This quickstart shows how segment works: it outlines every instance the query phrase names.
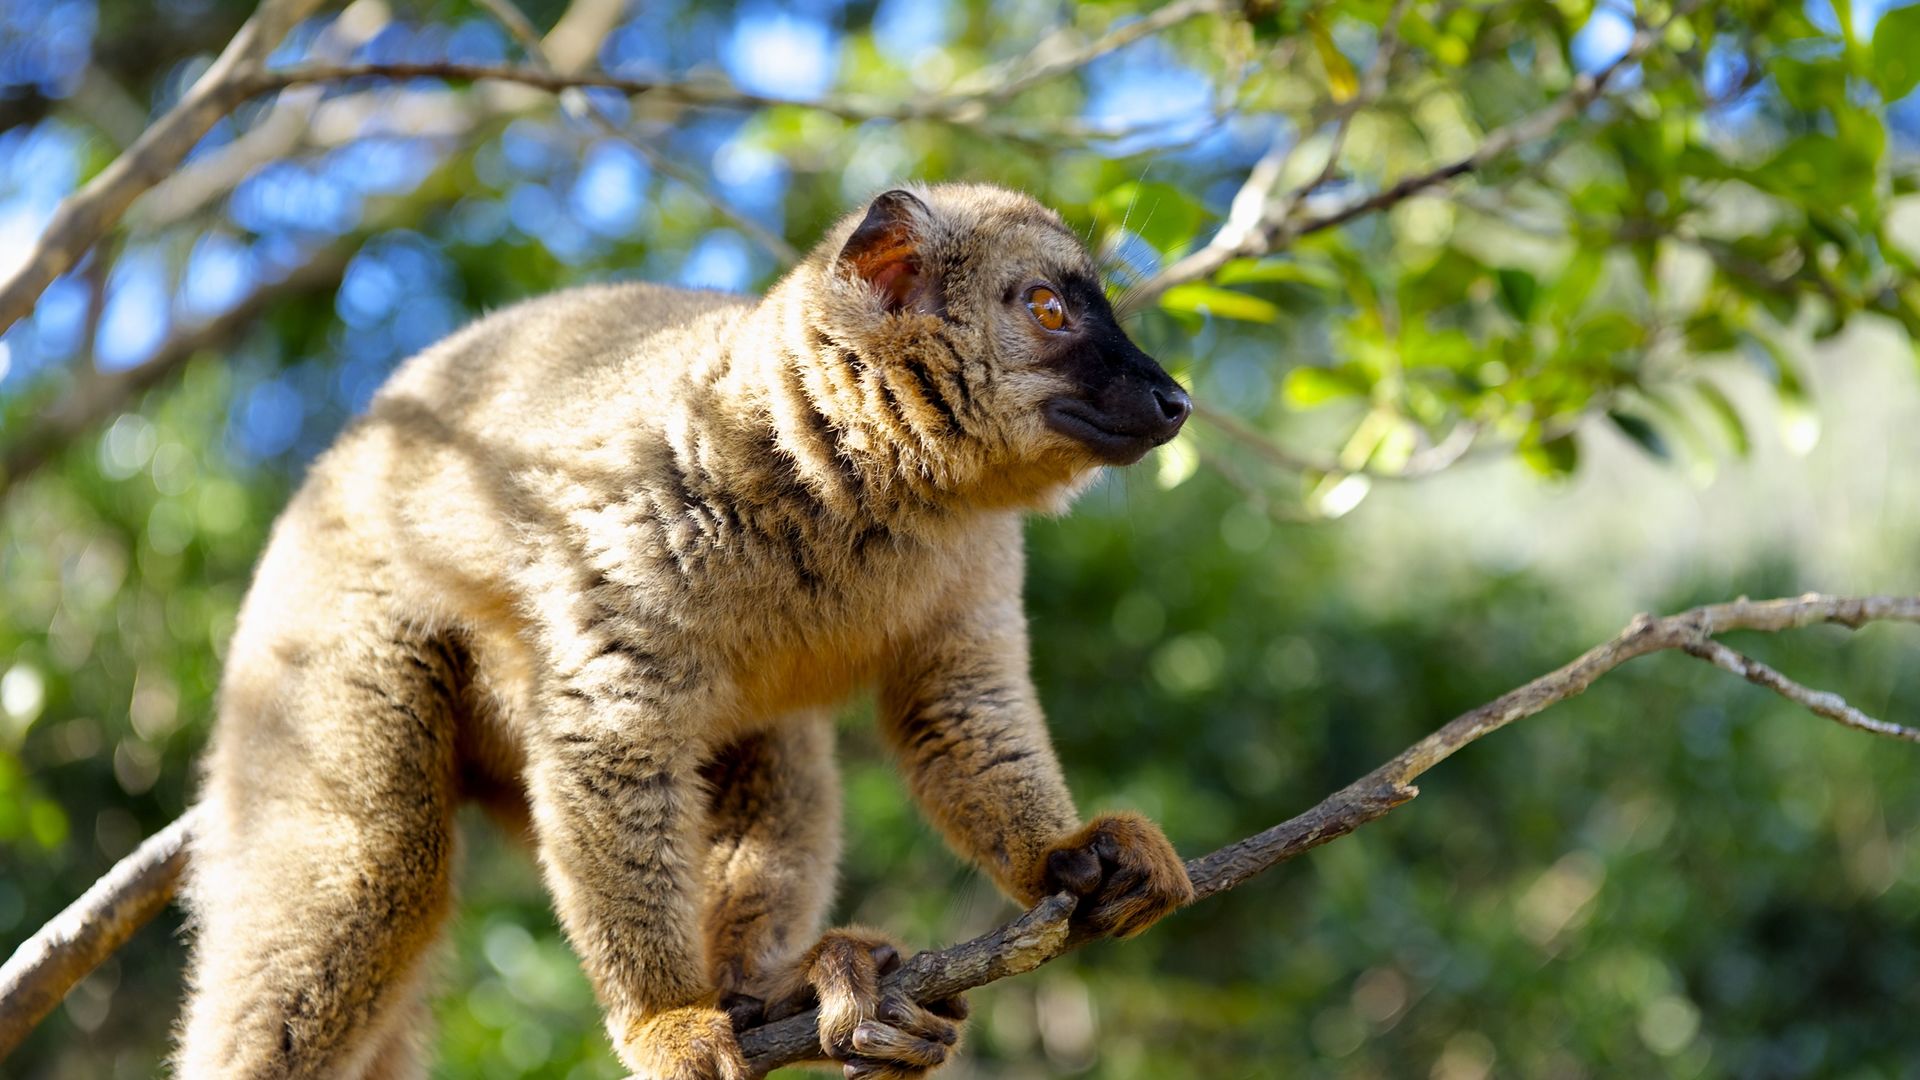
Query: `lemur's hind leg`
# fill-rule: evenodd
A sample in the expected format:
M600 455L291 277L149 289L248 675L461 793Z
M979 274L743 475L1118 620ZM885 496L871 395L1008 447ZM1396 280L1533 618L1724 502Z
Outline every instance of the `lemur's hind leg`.
M944 1062L957 1039L966 1004L958 997L931 1010L878 990L878 980L901 962L901 949L884 935L859 927L822 932L839 852L839 787L833 762L831 721L825 716L791 717L771 732L745 737L723 748L701 771L712 787L709 822L711 842L706 874L708 957L722 1002L742 1027L819 1006L821 1039L828 1055L860 1076L911 1079Z
M783 974L819 934L831 902L840 850L840 806L831 717L821 712L788 717L769 731L747 735L720 748L700 770L710 789L708 812L709 849L705 869L705 930L710 976L724 1003L739 1015L752 1012L771 979Z
M229 665L187 890L197 932L176 1072L181 1078L351 1078L408 1074L406 1035L397 1031L416 1006L425 954L450 905L455 777L453 699L457 660L440 642L418 631L368 619L356 631L327 642L253 640Z
M378 1041L358 1080L424 1080L430 1075L427 1066L433 1031L432 1018L423 988L416 988L403 1004L392 1009L386 1032Z

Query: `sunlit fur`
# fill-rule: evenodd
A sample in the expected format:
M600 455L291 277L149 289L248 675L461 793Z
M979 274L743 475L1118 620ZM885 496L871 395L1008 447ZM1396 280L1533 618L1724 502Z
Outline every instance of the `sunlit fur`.
M861 217L852 214L762 300L636 284L579 288L492 314L407 363L315 466L273 530L230 649L201 799L206 811L189 887L196 941L177 1068L186 1077L416 1076L424 959L452 903L453 807L475 797L529 830L563 927L595 985L620 1057L645 1076L703 1078L741 1075L724 1003L816 993L830 1051L848 1054L850 1019L875 1017L872 979L847 976L871 935L819 936L840 844L831 711L859 686L877 685L881 719L916 799L952 845L1023 902L1060 886L1082 891L1094 926L1133 933L1184 900L1188 884L1163 836L1149 824L1084 832L1048 742L1028 672L1020 513L1063 506L1096 467L1087 450L1041 423L1039 403L1073 388L1045 364L1025 304L1005 299L1009 281L1094 269L1076 238L1028 197L984 186L917 188L914 247L943 307L890 314L876 290L836 258ZM1102 900L1101 881L1049 870L1049 853L1092 849L1097 832L1108 884L1139 883L1121 903ZM873 1021L860 1042L912 1077L933 1060L906 1048L917 1033ZM946 1031L923 1016L918 1037Z

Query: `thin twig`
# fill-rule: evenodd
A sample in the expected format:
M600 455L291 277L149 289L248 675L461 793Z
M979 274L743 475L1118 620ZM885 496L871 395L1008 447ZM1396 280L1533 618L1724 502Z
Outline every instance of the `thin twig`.
M1837 694L1805 687L1762 662L1746 656L1716 641L1705 641L1684 647L1686 652L1778 694L1816 714L1851 728L1908 741L1920 742L1920 730L1872 717L1852 706Z
M562 92L562 102L567 111L609 137L621 140L639 151L654 169L681 183L706 203L732 226L770 254L784 267L798 262L799 253L786 239L763 226L715 193L707 179L675 160L648 141L637 137L609 120L581 89L572 88ZM521 45L536 68L550 72L556 72L545 51L542 40L527 17L509 0L480 0L481 4Z
M621 77L598 71L567 73L545 71L530 64L482 64L434 61L430 62L312 63L261 73L239 87L247 98L303 85L370 79L388 80L431 79L455 82L511 82L555 93L575 88L612 90L630 97L679 106L750 111L778 107L803 108L852 121L932 121L1030 141L1059 139L1094 140L1121 138L1167 124L1163 120L1144 125L1099 125L1068 119L1047 120L977 114L973 95L945 95L902 101L846 93L796 98L744 90L717 79L674 80Z
M1400 468L1391 470L1365 465L1357 468L1344 464L1335 457L1284 447L1230 412L1210 406L1195 404L1194 411L1196 417L1254 452L1270 464L1291 472L1314 472L1332 475L1362 474L1379 479L1404 480L1424 478L1445 470L1462 460L1473 447L1481 432L1480 424L1470 420L1459 421L1439 441L1412 454Z
M1376 102L1385 91L1389 71L1400 46L1399 28L1410 5L1410 0L1397 0L1382 26L1376 51L1358 93L1341 105L1324 163L1314 177L1294 190L1279 215L1280 223L1290 221L1309 197L1326 185L1336 175L1345 145L1355 118Z
M1005 102L1046 81L1081 68L1128 45L1154 35L1197 16L1222 13L1230 7L1226 0L1182 0L1158 7L1144 16L1122 23L1077 48L1055 53L1056 35L1051 35L1024 55L967 76L959 88L979 106Z
M152 230L174 224L207 208L261 166L287 156L298 149L318 144L315 122L322 109L337 110L339 101L323 101L324 86L302 87L277 96L268 108L229 142L216 148L206 148L154 185L124 216L127 228ZM356 0L325 25L308 48L309 57L341 62L390 24L390 15L384 3L373 0ZM352 124L357 138L362 125Z

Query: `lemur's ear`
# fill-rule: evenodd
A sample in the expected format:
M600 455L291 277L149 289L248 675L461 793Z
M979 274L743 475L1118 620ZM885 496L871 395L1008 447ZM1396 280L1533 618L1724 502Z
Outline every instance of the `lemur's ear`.
M923 280L918 231L931 214L925 203L908 191L895 189L875 197L862 223L854 230L837 259L880 293L889 312L899 312L908 308L926 308L933 295L932 283Z

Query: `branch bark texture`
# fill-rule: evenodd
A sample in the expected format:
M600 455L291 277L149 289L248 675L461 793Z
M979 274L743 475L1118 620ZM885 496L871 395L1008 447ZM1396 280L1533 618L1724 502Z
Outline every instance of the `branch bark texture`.
M1581 693L1606 673L1637 657L1671 649L1697 655L1850 728L1920 742L1920 730L1867 717L1834 694L1806 689L1774 670L1720 646L1714 636L1731 631L1780 632L1824 623L1856 628L1874 621L1920 623L1920 597L1839 597L1809 594L1794 598L1712 604L1662 618L1639 615L1621 633L1563 666L1452 720L1379 767L1290 820L1185 863L1199 900L1230 890L1268 869L1380 818L1419 794L1412 781L1474 740ZM71 988L169 900L184 866L193 822L191 811L135 851L0 967L0 1060ZM1089 940L1071 919L1076 898L1065 893L1046 898L1012 921L971 941L916 954L888 979L917 1001L932 1002L1036 968ZM816 1013L808 1012L744 1031L739 1041L757 1077L783 1065L821 1057Z

